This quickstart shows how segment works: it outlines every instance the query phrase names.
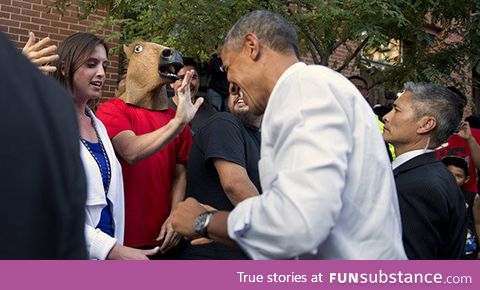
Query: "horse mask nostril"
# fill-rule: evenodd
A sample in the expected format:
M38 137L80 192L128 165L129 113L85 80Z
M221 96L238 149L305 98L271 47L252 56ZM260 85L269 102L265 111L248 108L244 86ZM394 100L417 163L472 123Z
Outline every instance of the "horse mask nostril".
M183 67L183 61L181 56L179 52L173 49L166 48L160 52L159 63L158 69L161 76L169 79L173 81L178 80L177 72Z
M171 49L165 49L161 52L161 56L164 58L169 58L171 57L173 53Z

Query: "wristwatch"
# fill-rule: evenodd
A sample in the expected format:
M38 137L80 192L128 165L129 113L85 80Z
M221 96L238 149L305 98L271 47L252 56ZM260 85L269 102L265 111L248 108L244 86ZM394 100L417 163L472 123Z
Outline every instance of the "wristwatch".
M211 218L217 211L206 211L208 212L204 212L197 216L194 222L194 228L197 234L200 236L204 237L208 237L208 235L207 228L210 222Z

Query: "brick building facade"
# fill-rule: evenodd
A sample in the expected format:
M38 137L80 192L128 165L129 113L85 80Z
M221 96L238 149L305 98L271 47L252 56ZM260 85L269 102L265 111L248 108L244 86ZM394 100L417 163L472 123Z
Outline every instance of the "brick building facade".
M75 5L68 7L62 15L54 9L48 9L53 1L49 0L30 0L26 1L16 0L0 0L0 31L4 32L11 41L20 49L24 46L28 39L28 35L29 31L34 32L37 40L47 36L53 40L54 44L58 45L64 38L76 32L90 31L91 25L97 20L106 15L101 11L95 15L90 15L86 20L79 20L78 15L79 7ZM106 74L106 79L103 91L103 96L107 98L113 97L118 78L119 66L119 55L110 55L108 68ZM116 27L106 27L98 36L102 38L120 28ZM116 43L109 42L109 47L114 47Z

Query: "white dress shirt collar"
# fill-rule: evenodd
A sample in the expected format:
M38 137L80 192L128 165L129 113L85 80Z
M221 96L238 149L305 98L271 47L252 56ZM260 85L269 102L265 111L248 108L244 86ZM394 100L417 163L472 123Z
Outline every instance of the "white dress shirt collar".
M417 149L419 150L415 150L404 153L396 157L396 158L392 163L392 169L395 169L406 162L422 154L427 153L435 151L431 149Z

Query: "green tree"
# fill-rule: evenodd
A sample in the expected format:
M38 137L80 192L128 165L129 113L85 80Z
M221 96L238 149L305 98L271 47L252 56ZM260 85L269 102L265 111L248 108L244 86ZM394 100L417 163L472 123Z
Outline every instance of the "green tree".
M404 44L401 57L390 59L391 65L378 70L370 70L373 80L378 84L383 83L392 88L399 88L403 82L409 80L453 84L465 83L480 59L480 0L304 0L300 1L290 0L205 0L94 0L88 1L56 0L53 5L60 9L72 3L77 3L82 7L80 16L85 16L100 8L105 8L108 14L97 26L119 24L123 30L116 37L127 43L136 38L141 38L162 43L179 49L185 55L193 55L205 61L220 43L234 22L242 15L255 9L267 9L281 14L293 24L298 32L303 56L308 54L315 63L329 66L340 72L351 65L364 70L371 66L369 56L383 47L393 39L401 39ZM341 47L345 47L349 51L342 62L332 62L331 57ZM452 81L452 74L457 77ZM436 35L432 36L432 28Z

